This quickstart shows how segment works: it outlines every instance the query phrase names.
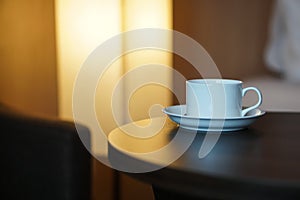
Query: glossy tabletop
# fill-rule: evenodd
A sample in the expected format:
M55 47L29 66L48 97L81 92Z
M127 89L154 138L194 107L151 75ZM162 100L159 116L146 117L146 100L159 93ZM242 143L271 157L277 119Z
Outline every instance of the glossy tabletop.
M255 198L266 199L300 199L300 113L268 113L259 119L247 129L242 131L221 133L217 142L208 155L203 158L199 158L199 150L207 134L215 134L203 132L194 133L187 130L179 129L177 125L168 120L163 124L163 118L157 119L158 126L164 124L162 130L154 127L145 130L133 123L126 125L125 129L119 128L111 132L109 136L109 158L111 162L117 169L129 172L128 174L136 178L168 191L197 197L242 199L251 199ZM175 151L182 151L190 139L191 143L183 154L169 164L158 157L149 159L140 155L159 151L176 139L177 140L164 154L170 153L171 157L178 156ZM137 122L140 126L144 126L150 123L150 119ZM141 135L137 137L131 135L129 131L134 132L140 131ZM134 173L134 169L138 172L144 173ZM151 131L156 133L151 136Z

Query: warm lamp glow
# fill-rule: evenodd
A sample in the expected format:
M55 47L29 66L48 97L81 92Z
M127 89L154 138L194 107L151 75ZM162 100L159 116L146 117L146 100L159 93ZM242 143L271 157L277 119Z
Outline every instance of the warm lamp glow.
M172 29L172 0L124 0L122 5L123 17L123 31L126 31L141 28L153 28ZM128 104L124 106L129 109L130 114L133 120L146 119L149 115L148 111L154 103L164 106L170 105L172 101L172 93L165 88L154 84L141 88L135 95L130 98L130 102L124 102ZM152 50L146 49L133 52L123 57L124 63L124 68L125 72L132 70L143 65L159 64L166 66L172 66L172 54L170 53L158 50ZM169 72L157 72L156 76L160 76L161 80L167 80L169 86L172 86L172 74ZM124 99L129 99L130 91L126 90L126 88L131 88L134 81L129 80L126 84L124 95L125 95ZM163 40L171 50L172 44L172 35L170 35L168 40ZM127 45L132 41L127 41L125 37L123 44ZM162 39L158 35L158 40ZM125 121L130 121L130 119L125 119Z
M58 73L59 109L59 116L65 119L72 119L72 94L74 82L82 64L94 49L103 42L124 31L141 28L172 28L172 0L166 0L94 0L90 1L78 0L56 0L56 18ZM158 63L164 65L171 66L172 61L172 57L170 53L148 50L143 50L131 53L116 60L104 74L99 83L95 97L96 104L95 107L99 122L101 122L102 129L107 132L116 127L111 108L112 94L114 87L123 74L132 68L152 62ZM147 109L154 103L165 105L171 104L171 93L160 89L149 86L135 94L129 102L141 102L138 108L133 106L132 111L132 115L137 119L148 115ZM97 146L106 144L99 144L100 140L97 139L97 134L93 133L94 128L89 126L89 121L82 122L91 129L93 136L92 144L93 151L97 152ZM123 102L127 94L126 87L124 93L118 101L118 108L123 109L127 109L130 105ZM160 73L161 79L168 80L170 86L172 73ZM121 55L123 47L131 41L124 41L120 42L120 55ZM148 95L158 90L155 95L143 100L144 93ZM172 37L164 42L172 45ZM131 84L129 80L126 84Z
M63 118L72 119L72 97L73 85L77 74L82 64L91 52L100 44L114 35L119 34L121 31L120 0L93 0L88 2L83 0L56 0L56 23L57 39L58 73L59 108L59 115ZM120 51L121 49L121 43L120 45Z
M170 0L123 0L122 2L123 22L122 20L123 26L123 30L130 30L140 28L161 28L172 29L172 1Z

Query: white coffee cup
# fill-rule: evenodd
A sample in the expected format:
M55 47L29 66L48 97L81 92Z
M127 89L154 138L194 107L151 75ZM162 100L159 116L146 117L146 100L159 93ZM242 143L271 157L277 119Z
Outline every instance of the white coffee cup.
M242 88L242 81L237 80L223 79L195 79L186 81L186 115L189 116L203 118L225 118L242 117L251 110L252 110L260 106L262 102L262 94L257 88L253 87ZM258 102L254 105L248 108L242 109L242 99L249 90L252 90L256 92L258 96Z

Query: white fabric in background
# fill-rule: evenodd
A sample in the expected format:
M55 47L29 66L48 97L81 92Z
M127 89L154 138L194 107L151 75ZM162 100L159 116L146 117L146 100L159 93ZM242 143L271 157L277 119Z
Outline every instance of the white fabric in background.
M300 82L300 0L277 0L275 4L274 10L272 18L270 30L269 41L267 46L265 58L267 66L272 70L278 72L282 74L286 80L293 82Z

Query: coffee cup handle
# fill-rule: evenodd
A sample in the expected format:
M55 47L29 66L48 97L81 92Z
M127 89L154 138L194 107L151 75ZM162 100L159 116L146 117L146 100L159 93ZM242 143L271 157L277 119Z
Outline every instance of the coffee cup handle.
M262 102L262 95L261 93L257 88L253 87L246 87L248 88L244 88L242 91L242 96L244 97L248 91L252 90L256 92L258 96L258 102L254 105L245 109L242 110L242 116L244 116L250 111L260 106Z

